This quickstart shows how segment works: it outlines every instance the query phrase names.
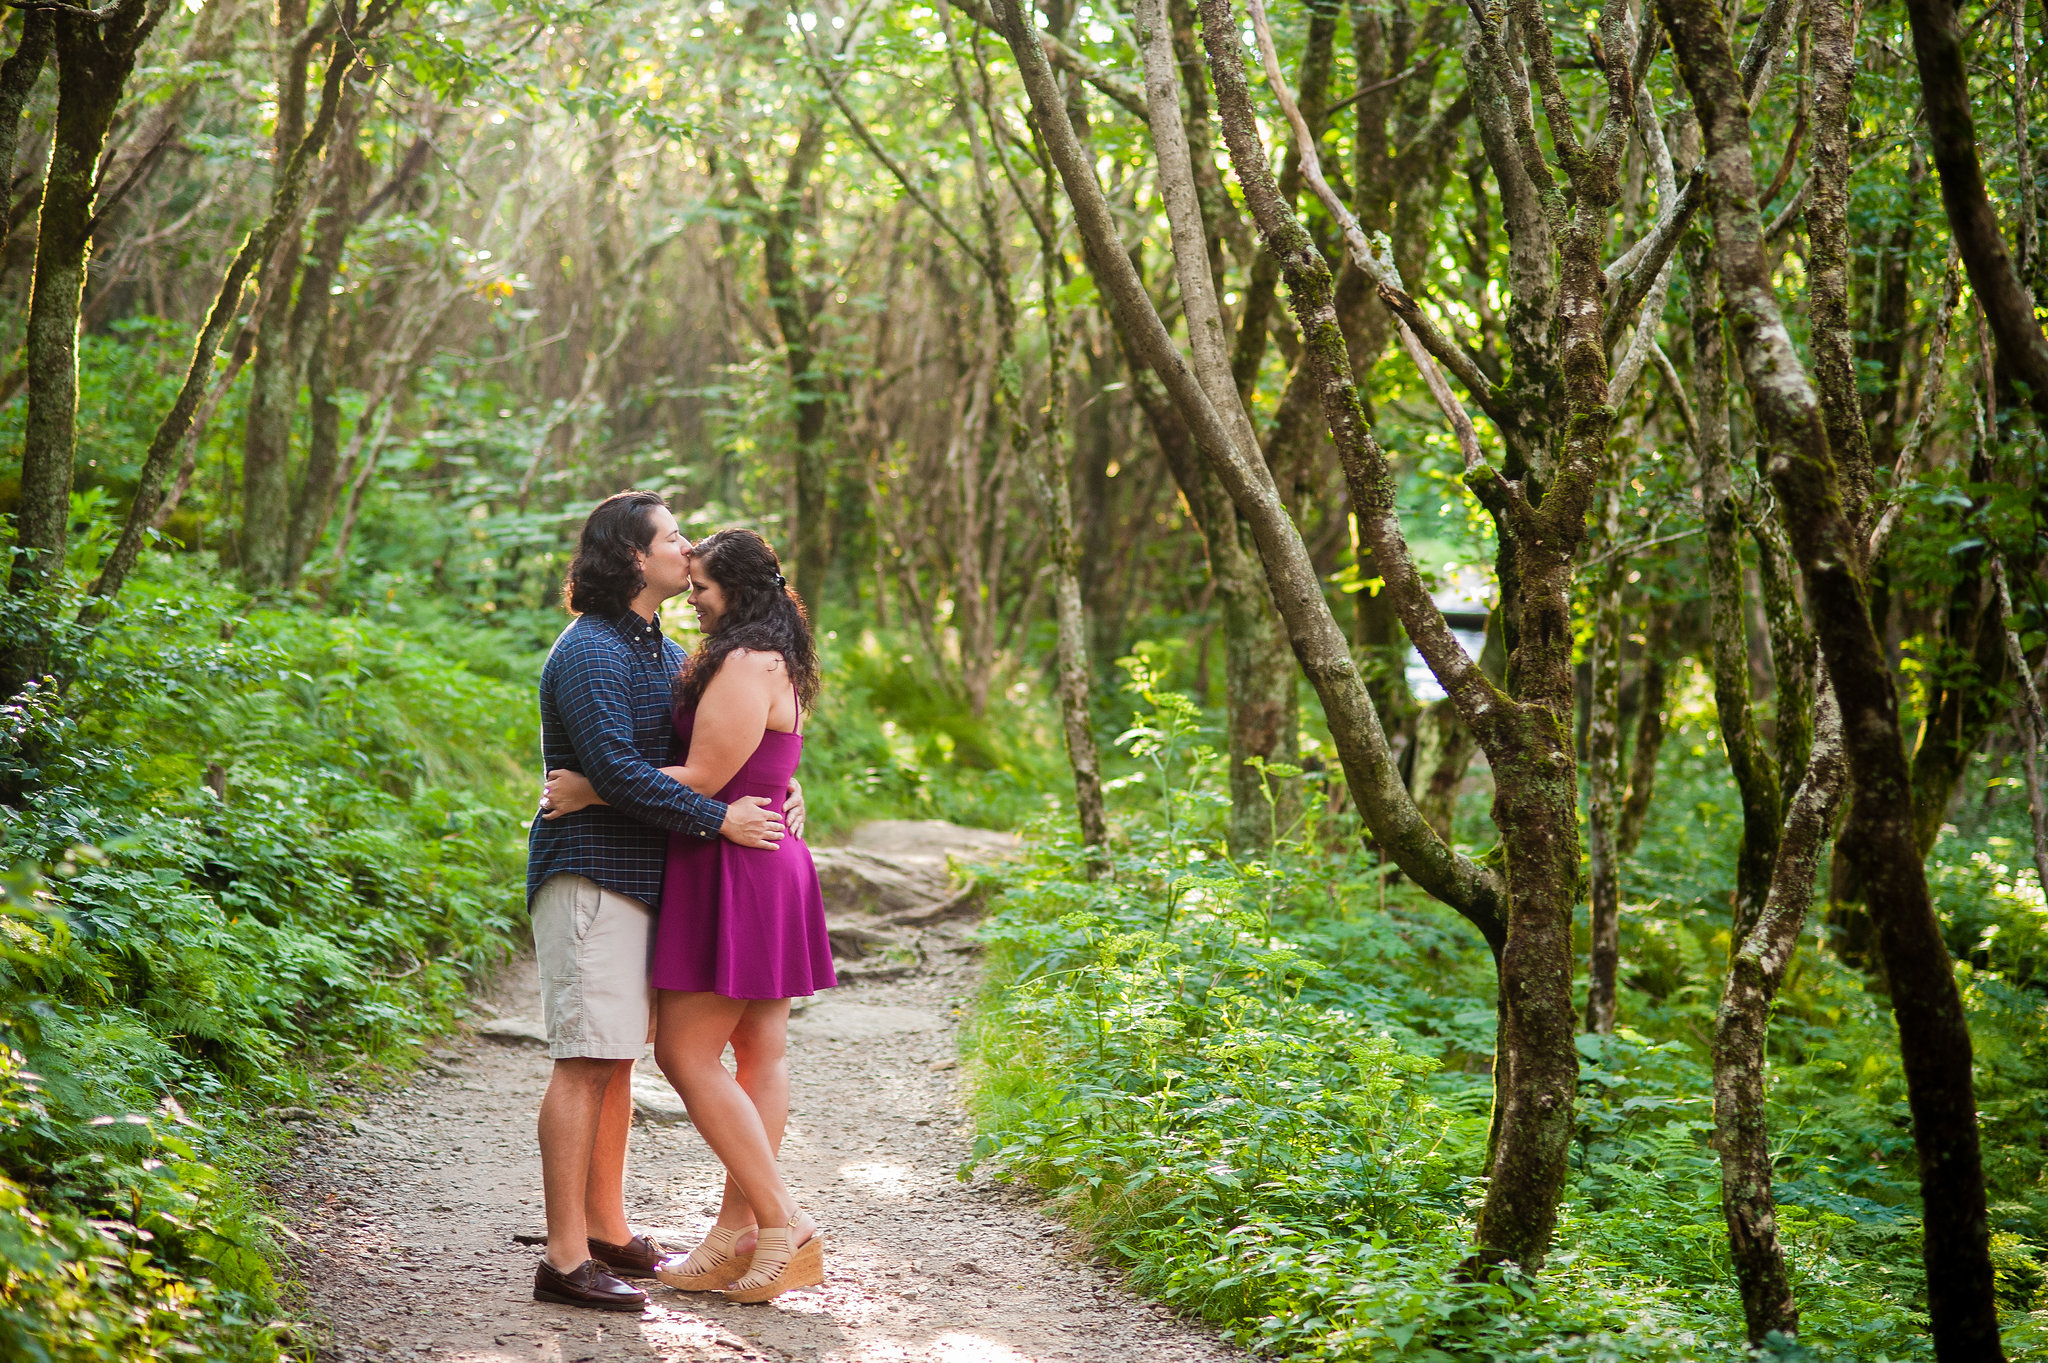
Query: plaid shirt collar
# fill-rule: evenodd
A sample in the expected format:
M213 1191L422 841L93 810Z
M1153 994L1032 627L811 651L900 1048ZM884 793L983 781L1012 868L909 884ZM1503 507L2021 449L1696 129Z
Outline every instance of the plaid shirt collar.
M624 613L615 617L599 616L630 644L638 647L659 649L664 637L660 610L656 610L651 620L644 618L629 607Z

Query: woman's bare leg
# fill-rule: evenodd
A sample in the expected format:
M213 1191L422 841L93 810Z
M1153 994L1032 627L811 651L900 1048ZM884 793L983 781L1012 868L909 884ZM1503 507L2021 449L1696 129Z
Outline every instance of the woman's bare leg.
M749 1097L761 1119L771 1147L778 1157L786 1126L790 1087L786 1055L789 1000L760 1000L750 1002L731 1038L737 1071L736 1080ZM735 1227L750 1227L756 1218L737 1182L728 1173L717 1224ZM750 1231L735 1245L738 1252L751 1251L756 1237Z
M795 1208L775 1159L787 1108L786 1070L777 1059L770 1069L782 1069L773 1138L753 1099L721 1062L726 1044L736 1039L754 1003L715 995L664 990L659 994L656 1056L662 1070L684 1100L694 1125L726 1168L729 1188L735 1184L743 1200L745 1221L728 1222L733 1199L728 1195L719 1223L743 1225L750 1219L765 1227L789 1227ZM775 1001L785 1018L786 1001Z

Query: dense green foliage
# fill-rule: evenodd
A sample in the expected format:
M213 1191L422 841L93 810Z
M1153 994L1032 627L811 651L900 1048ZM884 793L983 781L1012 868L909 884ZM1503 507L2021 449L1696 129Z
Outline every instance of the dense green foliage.
M1310 817L1270 860L1235 864L1222 852L1217 764L1195 708L1142 668L1141 710L1128 736L1140 758L1121 801L1127 844L1108 879L1090 884L1064 828L1048 824L1029 864L1004 873L990 926L991 980L975 1039L981 1156L1048 1191L1142 1287L1280 1357L1345 1359L1693 1359L1742 1355L1741 1319L1720 1212L1707 1049L1728 944L1727 901L1737 818L1718 746L1696 717L1668 748L1658 811L1626 881L1623 1026L1613 1038L1582 1036L1577 1148L1559 1239L1541 1280L1461 1281L1490 1107L1494 972L1482 941L1447 909L1381 877L1349 819ZM1810 929L1775 1017L1771 1124L1783 1172L1777 1195L1805 1320L1797 1356L1846 1360L1928 1358L1913 1159L1891 1018L1882 1000L1822 951ZM2042 1187L2040 1095L2048 1084L2048 1005L2002 937L2037 933L2045 912L2031 872L2009 866L2025 813L2009 799L1971 814L1934 860L1951 947L1964 959L1981 1075L2002 1300L2013 1357L2048 1346L2048 1195Z
M529 689L449 644L450 627L430 618L369 620L251 606L179 560L160 560L102 636L79 654L69 694L28 693L6 709L6 778L22 794L0 833L5 861L15 866L0 976L0 1356L28 1359L269 1356L282 1338L268 1214L252 1177L284 1146L265 1108L301 1106L406 1062L416 1041L461 1016L466 985L504 956L517 925L523 845L514 768L535 742Z

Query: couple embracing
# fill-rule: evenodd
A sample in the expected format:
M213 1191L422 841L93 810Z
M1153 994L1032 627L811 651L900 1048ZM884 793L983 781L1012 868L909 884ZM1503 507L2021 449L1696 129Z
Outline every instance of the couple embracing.
M729 1301L756 1302L823 1281L823 1241L814 1222L796 1207L777 1162L790 1097L785 1047L790 1000L836 984L817 875L802 839L802 795L794 779L820 671L807 619L767 543L749 530L723 530L692 546L659 495L634 490L607 498L585 523L564 591L574 621L553 647L540 680L542 741L549 779L529 840L528 892L553 1072L538 1118L548 1238L532 1291L536 1300L636 1312L647 1298L624 1279L654 1277L678 1290L719 1291ZM634 1064L651 1038L658 1063L727 1173L717 1223L686 1257L630 1231L622 1194ZM688 657L661 632L659 607L686 592L704 639ZM735 1051L736 1078L721 1061L728 1044Z

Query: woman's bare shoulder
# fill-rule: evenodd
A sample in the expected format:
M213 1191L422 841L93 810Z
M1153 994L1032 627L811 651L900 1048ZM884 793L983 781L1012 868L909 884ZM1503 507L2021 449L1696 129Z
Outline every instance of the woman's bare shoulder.
M784 684L784 662L779 652L748 649L736 649L727 655L705 689L706 698L721 695L736 698L742 695L771 696Z
M757 675L766 676L778 673L785 669L785 660L779 651L736 648L726 658L725 667L738 667L743 675Z

